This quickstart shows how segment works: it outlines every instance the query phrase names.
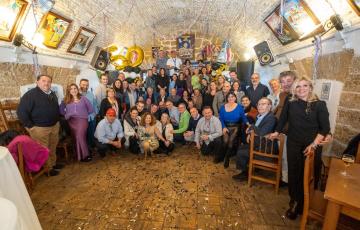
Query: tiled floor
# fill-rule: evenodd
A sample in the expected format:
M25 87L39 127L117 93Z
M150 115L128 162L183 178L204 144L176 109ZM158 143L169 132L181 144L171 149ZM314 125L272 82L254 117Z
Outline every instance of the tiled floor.
M228 170L224 170L222 164L214 165L210 157L199 156L198 151L192 147L184 146L176 150L170 157L159 155L145 161L142 156L135 156L124 152L117 156L107 156L103 159L95 158L91 163L71 163L56 177L42 177L37 182L32 198L41 223L44 229L171 229L298 229L299 221L289 221L281 217L287 207L288 200L287 191L284 187L277 196L273 187L259 182L249 188L245 182L234 181L231 177L235 172L233 162ZM311 229L319 229L315 223Z

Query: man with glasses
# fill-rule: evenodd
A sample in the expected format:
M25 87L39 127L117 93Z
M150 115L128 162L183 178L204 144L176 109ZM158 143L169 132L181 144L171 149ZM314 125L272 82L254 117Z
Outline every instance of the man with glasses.
M17 111L18 116L20 121L32 138L50 150L49 158L46 163L46 167L48 167L50 176L55 176L59 174L60 169L65 166L56 163L56 149L59 139L59 123L60 117L58 101L56 94L51 89L52 77L45 75L39 75L37 78L37 86L24 94L20 101Z
M251 132L255 132L256 135L262 137L273 132L276 124L276 117L271 113L272 102L269 98L264 97L259 100L257 105L258 113L256 120L254 125L250 126L247 132L248 136L247 138L248 144L249 142ZM236 168L241 172L238 174L233 176L233 179L240 180L247 178L248 174L247 170L249 159L249 154L250 148L249 144L244 145L239 146L237 153L236 160ZM259 138L254 140L254 149L259 148L260 144Z

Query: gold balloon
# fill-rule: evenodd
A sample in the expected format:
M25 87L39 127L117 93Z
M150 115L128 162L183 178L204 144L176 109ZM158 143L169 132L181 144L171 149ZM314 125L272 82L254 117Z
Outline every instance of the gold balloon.
M117 55L110 57L111 62L115 67L117 70L121 70L125 68L127 66L129 66L129 62L124 56L120 55ZM120 64L116 61L120 60L123 62Z
M118 47L116 45L112 45L107 48L107 49L109 52L113 52L118 50Z
M140 66L143 61L144 57L144 52L141 47L137 46L135 46L128 48L128 50L126 56L127 61L128 59L129 65L129 66L134 67Z

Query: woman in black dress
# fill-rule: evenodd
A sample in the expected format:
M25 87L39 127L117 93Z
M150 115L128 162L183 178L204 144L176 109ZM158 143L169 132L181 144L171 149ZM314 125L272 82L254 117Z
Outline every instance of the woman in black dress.
M156 79L156 83L157 91L158 92L161 90L159 89L164 89L166 93L168 91L169 83L169 77L167 76L164 68L160 68L159 74Z
M272 138L278 137L279 134L288 122L287 149L288 173L288 184L290 199L289 208L285 214L288 219L296 219L297 215L302 213L304 200L303 185L304 163L306 156L311 153L311 149L315 149L314 163L315 189L320 176L321 166L321 157L322 145L330 141L331 137L330 131L329 114L325 102L318 99L318 97L314 94L312 82L308 79L303 77L296 80L292 87L292 97L286 101L277 126L274 133L269 136Z
M214 81L210 83L208 87L208 91L203 95L203 103L202 105L203 107L208 106L212 108L213 100L215 95L217 91L217 86L215 82Z

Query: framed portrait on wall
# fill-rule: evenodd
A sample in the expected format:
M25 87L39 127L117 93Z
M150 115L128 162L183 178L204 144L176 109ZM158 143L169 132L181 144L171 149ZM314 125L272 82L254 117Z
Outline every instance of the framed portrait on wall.
M152 47L152 57L153 59L157 59L159 54L160 47Z
M84 27L80 27L78 31L72 41L69 47L68 48L67 52L75 54L84 55L85 55L90 46L97 34L97 33L91 30Z
M179 58L184 59L194 59L195 38L195 35L193 34L185 34L183 35L182 35L177 38L177 47L179 54Z
M286 21L291 28L291 29L295 31L298 36L299 37L304 36L303 35L312 31L316 28L317 25L321 23L317 17L314 14L305 2L304 0L285 0L284 9L284 14L283 16ZM320 33L324 31L322 27L322 30L317 31Z
M28 2L24 0L1 0L0 3L0 15L4 16L0 18L0 40L8 41L12 41L13 38L16 32L18 26L23 17L28 4Z
M360 0L348 0L348 2L352 8L356 13L356 14L360 16Z
M270 29L282 45L286 45L295 41L298 39L298 36L285 20L284 19L283 25L283 29L281 32L281 18L279 14L280 9L280 5L271 12L269 16L267 16L264 20L265 23Z
M48 13L44 15L39 25L37 32L43 35L44 36L44 40L43 44L48 47L51 48L57 49L59 45L64 37L72 21L73 20L67 19L51 11L48 12Z

